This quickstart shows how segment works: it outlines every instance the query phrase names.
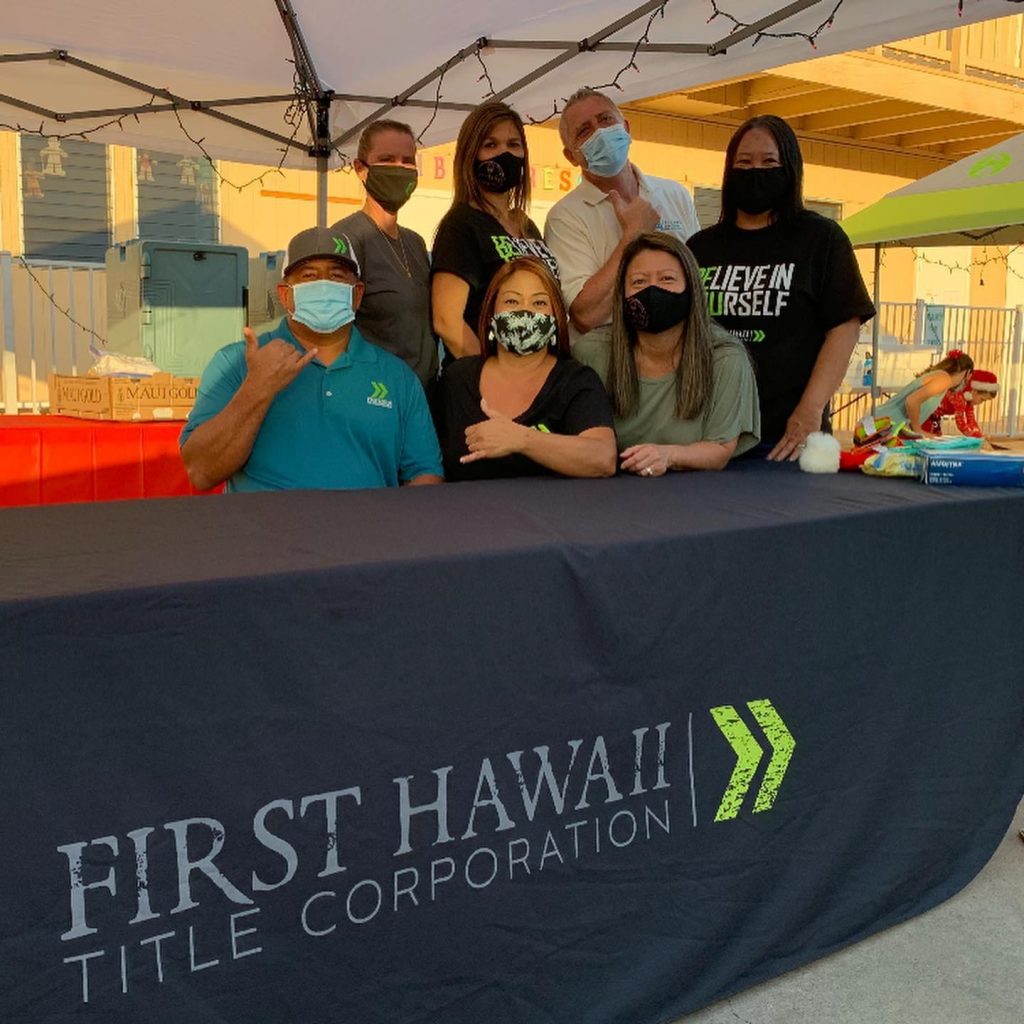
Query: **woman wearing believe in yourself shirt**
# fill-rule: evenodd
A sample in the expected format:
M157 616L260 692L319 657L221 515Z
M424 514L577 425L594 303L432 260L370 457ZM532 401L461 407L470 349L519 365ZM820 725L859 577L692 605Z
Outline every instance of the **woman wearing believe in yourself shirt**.
M471 112L460 129L455 149L453 206L439 224L432 252L431 298L434 328L452 358L478 354L483 350L476 332L483 299L496 269L518 256L536 256L557 276L557 264L542 240L540 232L526 214L531 196L527 144L522 120L512 108L499 101L487 101Z
M770 115L752 118L738 129L727 146L722 192L722 211L719 223L692 236L688 244L699 262L712 318L746 343L755 364L762 419L762 445L771 460L797 459L810 432L830 429L828 403L844 377L861 325L875 314L847 236L835 222L803 208L803 161L795 134L783 119Z

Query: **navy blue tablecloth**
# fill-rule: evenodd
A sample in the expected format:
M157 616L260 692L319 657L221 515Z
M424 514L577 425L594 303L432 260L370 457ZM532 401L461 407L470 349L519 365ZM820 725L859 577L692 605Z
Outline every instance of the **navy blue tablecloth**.
M29 1024L250 1024L657 1024L926 910L968 883L993 852L1024 789L1024 491L929 489L911 482L803 475L792 468L748 464L717 473L595 481L526 480L384 492L274 494L0 511L0 777L3 793L0 899L0 1020Z

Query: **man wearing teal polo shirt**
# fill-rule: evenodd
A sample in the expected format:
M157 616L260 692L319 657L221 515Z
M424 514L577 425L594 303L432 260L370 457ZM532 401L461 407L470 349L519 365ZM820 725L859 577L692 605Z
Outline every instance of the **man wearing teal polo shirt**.
M347 239L322 227L302 231L289 243L288 262L277 293L288 314L276 329L258 337L246 327L244 340L219 349L203 373L196 404L181 435L181 455L192 483L203 490L227 480L229 491L293 489L345 489L437 483L443 480L438 442L420 382L404 361L365 340L352 322L363 291L359 264Z

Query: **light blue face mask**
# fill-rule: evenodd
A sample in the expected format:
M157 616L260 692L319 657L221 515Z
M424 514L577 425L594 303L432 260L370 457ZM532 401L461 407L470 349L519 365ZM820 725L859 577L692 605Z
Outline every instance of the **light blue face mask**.
M618 123L596 130L578 149L587 161L587 170L592 174L599 177L613 177L621 171L627 162L631 138L624 124Z
M291 315L293 319L318 333L329 334L352 322L356 316L352 304L353 288L351 284L326 280L318 280L292 285L295 311Z

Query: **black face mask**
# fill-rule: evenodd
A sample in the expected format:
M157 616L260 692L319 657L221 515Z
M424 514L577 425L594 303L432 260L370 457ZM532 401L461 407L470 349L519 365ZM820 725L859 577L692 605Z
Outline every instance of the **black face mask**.
M410 198L417 185L417 172L415 168L389 164L369 165L365 185L367 193L385 210L395 214Z
M750 215L757 215L770 211L777 210L789 187L789 175L785 168L780 167L746 169L732 168L728 173L725 185L729 202L738 209Z
M625 314L627 321L635 330L655 334L665 331L679 324L690 316L692 301L692 295L689 289L680 293L672 292L652 284L625 300Z
M475 178L485 192L498 194L505 193L518 186L522 180L525 162L524 158L507 151L487 160L475 160L474 165Z

